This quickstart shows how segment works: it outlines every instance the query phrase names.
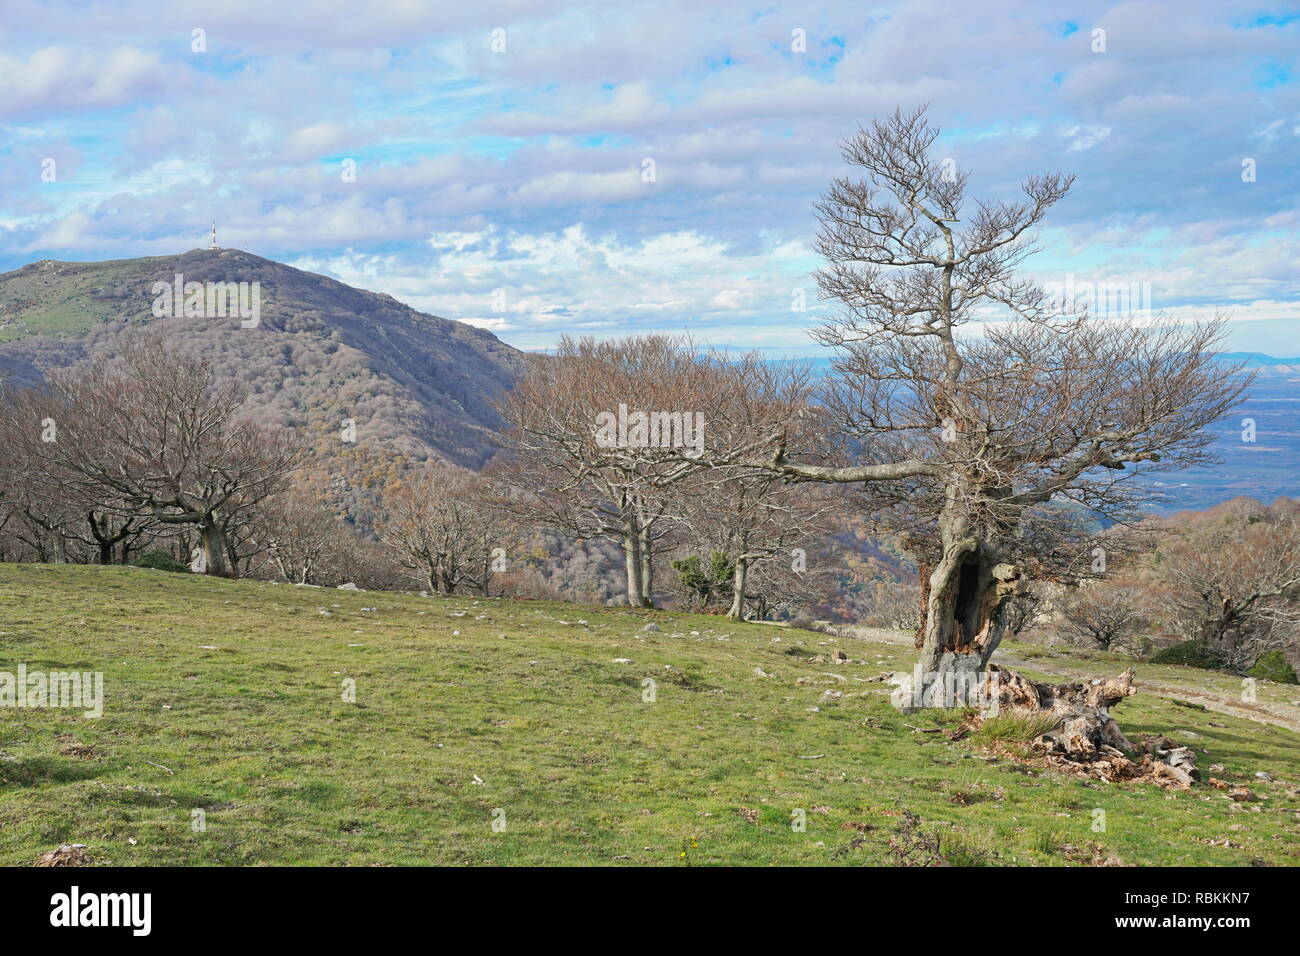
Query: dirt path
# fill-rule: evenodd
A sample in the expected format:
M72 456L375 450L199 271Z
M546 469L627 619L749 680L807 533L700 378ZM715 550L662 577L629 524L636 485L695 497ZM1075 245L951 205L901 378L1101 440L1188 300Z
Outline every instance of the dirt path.
M1248 703L1224 694L1192 690L1184 687L1139 679L1134 682L1139 690L1145 689L1159 695L1202 705L1209 710L1278 726L1300 733L1300 708L1282 703L1258 701L1254 703Z
M1300 734L1300 707L1284 703L1259 701L1251 703L1242 701L1238 695L1202 688L1197 688L1142 678L1140 663L1136 665L1135 686L1139 692L1145 691L1163 697L1201 705L1208 710L1281 727ZM1028 661L995 652L995 663L1047 672L1066 678L1088 678L1098 676L1095 664L1089 670L1054 659L1049 664L1042 661Z
M1196 688L1142 677L1142 663L1136 663L1135 685L1139 691L1203 706L1208 710L1284 728L1300 734L1300 706L1276 701L1243 702L1238 693L1204 688ZM1099 677L1098 664L1091 662L1069 662L1059 658L1027 660L997 650L993 658L994 662L1006 666L1023 668L1055 676L1063 680ZM913 636L906 632L857 626L843 628L839 636L884 644L912 646Z

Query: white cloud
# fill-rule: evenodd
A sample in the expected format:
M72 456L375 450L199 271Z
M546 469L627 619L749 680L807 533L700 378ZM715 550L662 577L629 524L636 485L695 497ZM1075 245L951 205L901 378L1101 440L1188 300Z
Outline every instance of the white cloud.
M106 51L75 50L66 46L48 46L35 51L25 58L0 52L0 115L39 115L42 111L81 110L118 106L148 94L159 94L165 91L168 74L157 54L126 45Z

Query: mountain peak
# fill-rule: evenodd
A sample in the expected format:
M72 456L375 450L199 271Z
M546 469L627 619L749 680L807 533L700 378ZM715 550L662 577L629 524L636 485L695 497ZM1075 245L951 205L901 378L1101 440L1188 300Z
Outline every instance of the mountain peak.
M370 292L239 249L194 249L172 255L81 263L46 260L0 275L0 376L7 372L11 385L37 384L45 369L69 365L98 350L111 349L114 337L130 324L157 325L182 348L200 350L224 376L242 381L267 420L297 427L304 424L329 437L343 418L356 422L360 443L415 457L433 456L476 468L493 452L492 432L501 425L492 404L523 368L525 357L486 330L419 311L386 294ZM256 288L256 322L232 310L209 315L184 313L188 292L178 299L172 292L179 275L183 283L249 283L241 297ZM158 316L160 298L168 304Z

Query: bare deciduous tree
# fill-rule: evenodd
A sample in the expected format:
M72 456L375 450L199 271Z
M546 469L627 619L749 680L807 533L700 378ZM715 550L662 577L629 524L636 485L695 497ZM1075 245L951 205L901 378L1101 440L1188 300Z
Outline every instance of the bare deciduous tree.
M1023 537L1028 519L1059 502L1072 502L1096 514L1129 521L1142 494L1134 475L1210 461L1208 425L1232 409L1245 385L1238 369L1220 362L1214 353L1222 323L1141 326L1131 321L1094 319L1016 273L1033 248L1032 232L1070 188L1072 178L1056 173L1027 179L1021 201L966 202L966 176L937 161L931 150L937 134L920 110L873 123L843 144L844 159L867 174L863 180L837 179L817 209L822 223L816 247L829 264L816 275L822 295L841 304L842 314L819 330L818 338L839 351L824 408L843 440L842 459L833 465L808 460L782 435L775 436L768 467L793 479L867 483L882 504L905 502L934 540L933 563L923 567L925 602L921 663L926 672L981 672L1004 633L1003 608L1025 578ZM965 328L987 316L1006 320Z
M636 607L653 605L655 557L671 549L673 487L698 471L702 462L754 451L771 432L776 421L789 422L798 388L798 369L773 369L753 355L730 360L701 354L688 339L650 336L607 343L563 339L555 356L539 357L527 376L502 400L501 413L512 427L504 443L514 457L505 467L507 482L527 493L512 504L514 514L555 527L581 538L606 537L618 542L625 554L628 603Z
M707 557L714 553L725 555L732 572L729 619L743 619L748 601L765 613L777 603L773 598L781 583L790 584L785 575L764 573L774 561L788 564L796 581L807 574L808 552L832 532L831 515L835 502L830 495L819 494L787 484L775 473L723 466L703 471L678 487L681 492L672 503L672 515L689 547Z
M467 584L487 595L496 560L507 558L506 526L502 515L490 506L484 480L458 467L431 462L410 475L383 498L385 517L376 528L386 548L402 566L416 572L430 593L452 594Z
M1208 534L1179 539L1161 552L1159 570L1172 598L1176 620L1187 639L1197 641L1226 667L1240 672L1249 668L1263 651L1295 642L1300 623L1300 522L1294 513L1265 514L1243 523L1225 524Z
M1144 621L1140 591L1126 581L1086 584L1078 588L1062 604L1061 609L1066 637L1105 650L1120 646L1139 631Z
M267 499L259 508L252 524L252 536L259 541L259 549L265 552L267 562L279 577L291 583L322 584L322 576L336 567L342 554L356 547L357 541L325 501L323 489L308 484L299 484Z
M227 576L237 573L229 560L227 537L263 499L277 491L301 460L300 444L286 433L257 426L240 416L245 392L234 384L217 385L207 360L182 355L159 333L124 333L117 356L101 355L72 368L50 371L47 389L14 394L4 409L4 431L28 464L59 486L70 500L92 500L125 518L138 514L164 526L193 526L199 533L207 574ZM54 440L44 440L40 423L49 420L56 426Z
M914 631L921 624L919 589L916 584L899 581L879 580L872 583L870 609L865 619L868 625L898 630Z

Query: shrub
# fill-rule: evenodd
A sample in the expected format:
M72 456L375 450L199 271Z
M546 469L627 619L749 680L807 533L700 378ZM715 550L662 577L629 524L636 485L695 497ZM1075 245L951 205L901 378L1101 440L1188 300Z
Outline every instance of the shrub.
M710 556L708 565L704 566L698 556L693 556L671 562L673 569L678 572L680 589L686 596L691 608L707 608L716 604L729 603L735 567L726 554L715 551Z
M1171 664L1209 669L1218 669L1221 665L1219 658L1202 643L1192 640L1170 645L1151 656L1150 662L1160 664Z
M1250 677L1272 681L1277 683L1294 684L1300 683L1295 670L1287 660L1282 650L1274 649L1262 653L1247 673Z
M173 555L165 551L155 549L144 553L130 564L137 567L174 572L190 573L189 567L176 559Z

